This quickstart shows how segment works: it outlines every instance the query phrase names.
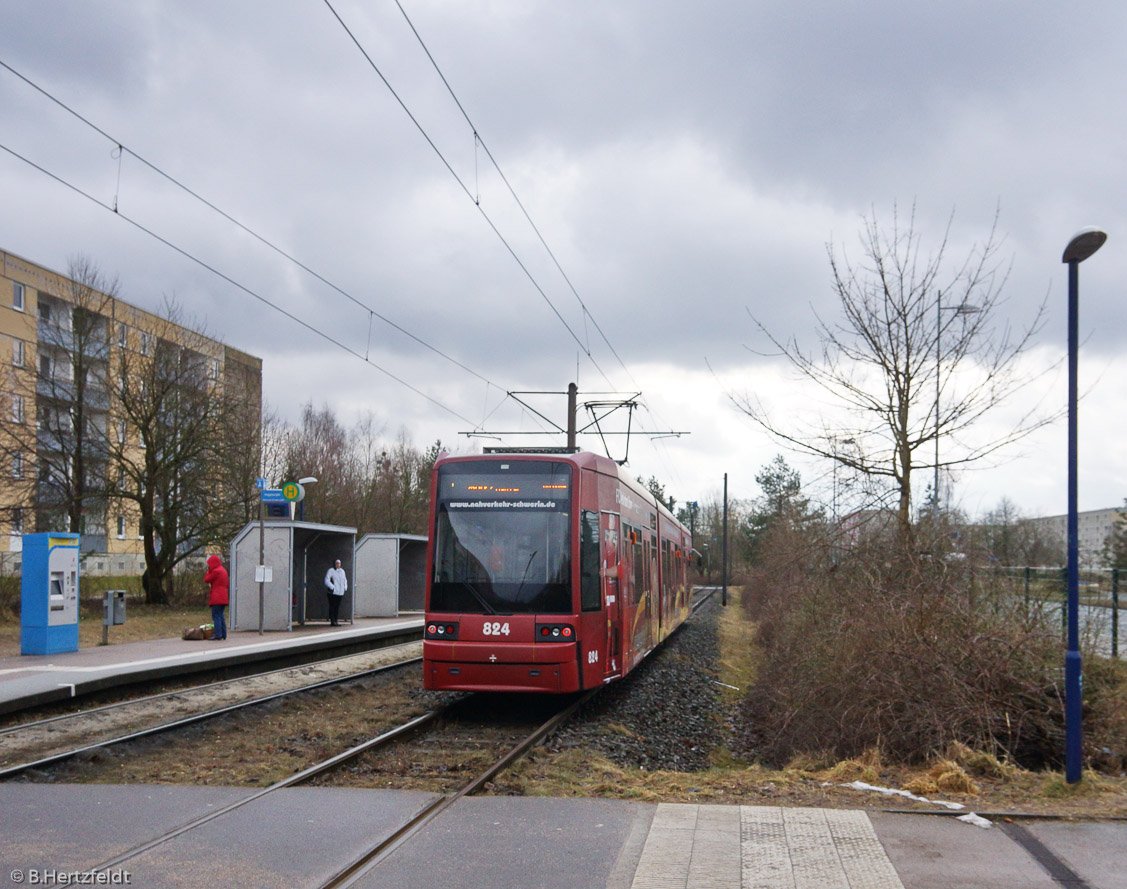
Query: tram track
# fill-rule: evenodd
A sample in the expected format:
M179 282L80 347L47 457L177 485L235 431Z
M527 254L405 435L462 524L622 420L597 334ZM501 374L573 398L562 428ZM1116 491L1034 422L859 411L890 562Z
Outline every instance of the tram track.
M329 659L318 664L280 670L207 684L57 716L9 727L0 733L0 780L6 780L27 772L63 763L94 751L165 733L299 694L353 682L406 667L421 661L421 657L413 653L415 645L400 648L410 648L412 653L385 663L311 682L301 680L301 675L322 666L357 659L356 655ZM145 723L145 713L132 718L125 713L129 707L150 707L154 704L160 712L173 707L180 711L196 711L113 734L98 735L98 726L89 726L91 720L114 712L116 724ZM276 680L288 673L298 684L264 694L257 694L217 706L205 699L193 708L192 695L198 693L210 698L217 691L235 690L238 685L259 684L272 677ZM42 749L53 741L60 749L36 759L10 764L13 749ZM68 737L81 737L84 742L65 747ZM62 727L68 720L75 724L69 731ZM390 649L383 649L384 656L398 654Z
M0 725L0 738L8 734L30 730L72 719L79 719L136 705L148 704L181 696L244 684L288 674L292 675L341 663L361 659L367 654L382 652L402 647L402 643L374 649L370 652L346 654L317 660L302 664L288 666L207 682L185 685L168 690L138 697L127 697L101 705L73 710L21 723L14 722L7 725Z
M0 780L7 780L26 773L44 769L130 742L166 733L287 698L302 692L310 692L366 678L418 662L420 658L414 656L312 682L305 678L311 671L333 664L339 665L362 656L350 655L299 667L285 668L252 676L220 681L33 721L0 729ZM238 688L266 681L271 677L288 677L296 683L282 690L263 694L238 694ZM194 703L191 698L197 694L212 695L229 690L239 700L219 699L222 705L216 706L213 699ZM152 712L129 716L132 708L153 708L159 713L176 712L176 718L155 718ZM694 614L716 589L698 589L692 607ZM17 752L35 750L35 758L17 760ZM111 713L116 717L106 725L90 724L93 720L106 718ZM403 776L391 774L395 780ZM390 655L394 649L384 649Z
M347 863L321 885L321 889L344 889L354 885L403 844L465 796L473 795L483 789L499 774L521 758L564 723L602 689L596 688L585 693L555 714L488 767L453 793L440 796L417 812L404 824L390 835L378 841L352 861Z
M456 725L445 742L449 751L463 750L462 759L474 760L470 752L476 743L482 748L494 745L490 763L464 780L460 774L458 786L415 786L433 795L417 811L405 815L395 828L371 840L371 844L341 864L320 885L325 889L341 889L361 883L375 868L461 799L488 789L499 775L559 728L603 689L599 688L567 701L530 733L528 719L511 718L508 729L514 737L519 733L519 740L508 742L502 752L496 739L488 736L484 726L499 722L497 701L489 702L487 694L462 698L409 719L392 728L385 727L380 733L347 747L310 765L302 765L296 772L259 789L247 788L247 795L118 853L92 868L97 872L108 872L189 832L240 810L247 818L247 806L273 806L279 804L269 799L276 791L301 785L403 788L403 782L398 780L375 780L394 776L362 763L371 762L398 743L425 752L424 759L439 745L437 740L415 743L424 732L432 739L440 734L445 726ZM157 730L167 731L239 709L290 696L296 693L341 684L357 676L347 676L273 695L162 727ZM338 694L328 697L338 709L356 705L356 701L341 700ZM194 755L178 741L173 743L179 756L190 759ZM694 613L713 591L703 590L692 606ZM411 661L405 661L356 675L386 672ZM143 749L122 757L125 762L146 754ZM238 723L232 723L230 727L209 730L225 733L234 730ZM477 710L465 703L475 699L480 702ZM154 733L146 731L129 736L133 739ZM25 763L24 770L44 763ZM330 712L322 709L320 717L332 717ZM512 708L513 713L522 712L520 704ZM322 694L319 706L323 708L327 705ZM269 721L277 721L268 713L264 717ZM369 693L353 690L352 695ZM546 704L546 698L533 696ZM56 763L62 757L51 757ZM525 718L529 708L523 707Z
M355 883L420 830L465 796L477 793L488 786L496 777L563 724L601 689L593 689L570 702L517 742L453 792L438 794L386 837L380 839L342 866L322 884L323 889L342 889ZM258 804L280 790L308 783L366 755L400 742L441 724L465 699L459 699L407 721L257 791L130 848L90 868L93 873L108 872L188 832L213 822L249 805Z

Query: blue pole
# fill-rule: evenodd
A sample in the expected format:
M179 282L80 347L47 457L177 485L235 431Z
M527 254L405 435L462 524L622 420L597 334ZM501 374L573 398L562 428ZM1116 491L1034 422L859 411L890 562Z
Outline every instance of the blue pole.
M1077 475L1078 432L1077 421L1078 310L1078 259L1068 261L1069 275L1068 318L1068 504L1067 527L1067 587L1068 633L1065 664L1066 782L1073 783L1079 781L1082 774L1082 672L1078 627L1078 486Z
M1119 654L1118 640L1119 630L1119 568L1114 568L1112 572L1112 654L1113 658L1118 658Z

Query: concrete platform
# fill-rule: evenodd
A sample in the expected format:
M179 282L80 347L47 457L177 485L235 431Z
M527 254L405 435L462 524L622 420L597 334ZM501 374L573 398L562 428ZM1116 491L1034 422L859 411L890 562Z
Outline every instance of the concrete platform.
M1044 889L1064 885L1094 889L1123 889L1127 884L1127 822L1028 822L1023 826L1057 860L1068 864L1076 878L1051 877L1048 868L999 826L984 830L946 817L780 807L645 804L593 799L474 797L460 800L355 883L356 887L408 889L567 889L599 887L614 889L955 889ZM108 874L128 875L131 886L317 887L357 855L391 834L434 796L425 793L338 788L291 788L251 802L114 866ZM199 816L250 796L250 789L222 787L6 784L0 784L4 829L0 834L0 886L44 884L44 871L86 871Z
M393 618L357 619L354 624L336 627L313 623L289 632L273 632L260 635L255 632L230 633L226 641L164 639L87 648L61 654L0 657L0 713L11 712L119 686L211 670L240 668L253 664L280 666L307 661L319 655L342 655L370 648L375 640L421 638L423 618L420 614Z

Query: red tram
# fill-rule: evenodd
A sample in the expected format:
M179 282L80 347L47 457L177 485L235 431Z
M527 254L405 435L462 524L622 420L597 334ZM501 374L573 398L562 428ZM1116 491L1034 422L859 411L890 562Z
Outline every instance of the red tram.
M427 689L565 693L594 687L621 678L688 617L690 605L688 565L692 542L688 529L612 460L590 453L537 452L442 458L433 467L424 633L424 685Z

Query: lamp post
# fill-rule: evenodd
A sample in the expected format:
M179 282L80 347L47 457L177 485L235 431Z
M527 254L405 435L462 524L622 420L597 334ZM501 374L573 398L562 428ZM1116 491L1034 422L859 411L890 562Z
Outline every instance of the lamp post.
M721 602L722 606L727 606L727 594L729 559L728 542L728 474L724 473L723 528L723 553L722 576L722 597Z
M304 487L307 485L317 483L318 479L315 477L304 477L298 480L298 484ZM298 506L298 521L303 521L304 509L304 495Z
M942 311L953 311L957 315L973 314L981 312L982 308L964 302L954 306L942 306L942 292L937 290L936 364L937 364L935 413L936 417L935 450L935 459L933 489L934 516L938 519L939 507L939 454L941 382L941 353Z
M837 455L840 445L855 445L855 439L851 437L840 440L833 436L832 440L834 457L832 467L832 506L833 520L835 527L835 535L837 531L838 513L838 487L837 482L838 462Z
M1067 600L1068 636L1065 662L1066 782L1073 783L1079 781L1082 773L1082 676L1078 628L1078 476L1077 468L1078 436L1077 416L1078 367L1078 265L1099 249L1108 236L1094 226L1081 230L1071 239L1061 258L1069 266L1068 303L1068 463L1067 560Z

